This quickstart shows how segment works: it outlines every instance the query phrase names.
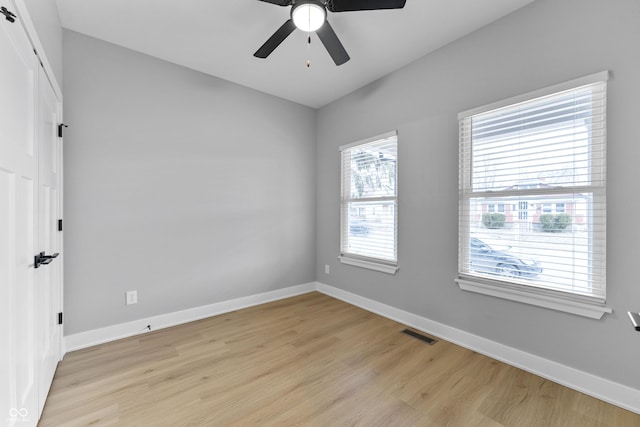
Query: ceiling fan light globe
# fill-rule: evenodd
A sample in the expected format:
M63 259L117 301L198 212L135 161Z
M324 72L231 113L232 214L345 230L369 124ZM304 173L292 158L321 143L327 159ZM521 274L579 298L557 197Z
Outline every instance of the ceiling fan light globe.
M305 32L313 32L319 29L324 23L326 19L326 10L322 5L311 1L312 2L305 2L296 4L291 11L291 16L296 27Z

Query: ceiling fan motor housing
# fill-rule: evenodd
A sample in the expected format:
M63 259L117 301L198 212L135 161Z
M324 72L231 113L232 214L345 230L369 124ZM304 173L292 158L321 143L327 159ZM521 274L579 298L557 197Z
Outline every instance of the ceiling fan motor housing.
M322 1L316 0L301 0L295 2L291 9L290 16L297 28L301 29L302 31L313 32L319 29L325 23L327 14L325 5Z

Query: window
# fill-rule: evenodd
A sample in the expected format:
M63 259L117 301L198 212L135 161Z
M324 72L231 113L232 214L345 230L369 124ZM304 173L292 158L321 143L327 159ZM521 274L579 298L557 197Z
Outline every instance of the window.
M348 264L393 274L397 271L397 133L393 132L341 147L341 262Z
M528 206L529 202L525 201L520 201L518 204L519 209L518 214L519 214L518 219L521 220L527 220L528 218Z
M605 176L606 84L608 73L603 72L460 114L459 245L459 272L456 280L462 289L596 318L611 310L606 307L605 263L606 235ZM518 210L507 215L501 227L486 227L481 220L484 205L507 204Z

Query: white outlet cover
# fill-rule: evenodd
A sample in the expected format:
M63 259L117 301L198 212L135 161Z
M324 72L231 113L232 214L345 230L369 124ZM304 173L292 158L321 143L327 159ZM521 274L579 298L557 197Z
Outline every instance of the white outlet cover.
M126 305L138 304L137 303L137 291L130 291L126 292Z

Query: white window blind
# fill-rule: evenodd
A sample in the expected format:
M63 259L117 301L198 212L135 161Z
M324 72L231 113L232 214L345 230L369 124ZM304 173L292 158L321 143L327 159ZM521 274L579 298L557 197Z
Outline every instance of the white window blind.
M459 284L477 283L498 297L497 289L506 289L511 294L533 293L550 302L544 306L555 308L553 300L571 300L594 304L604 304L606 296L605 266L606 232L606 71L518 98L460 114L459 199ZM505 206L497 211L494 206Z
M341 152L341 260L346 263L393 273L397 264L397 133L393 132L339 148Z

